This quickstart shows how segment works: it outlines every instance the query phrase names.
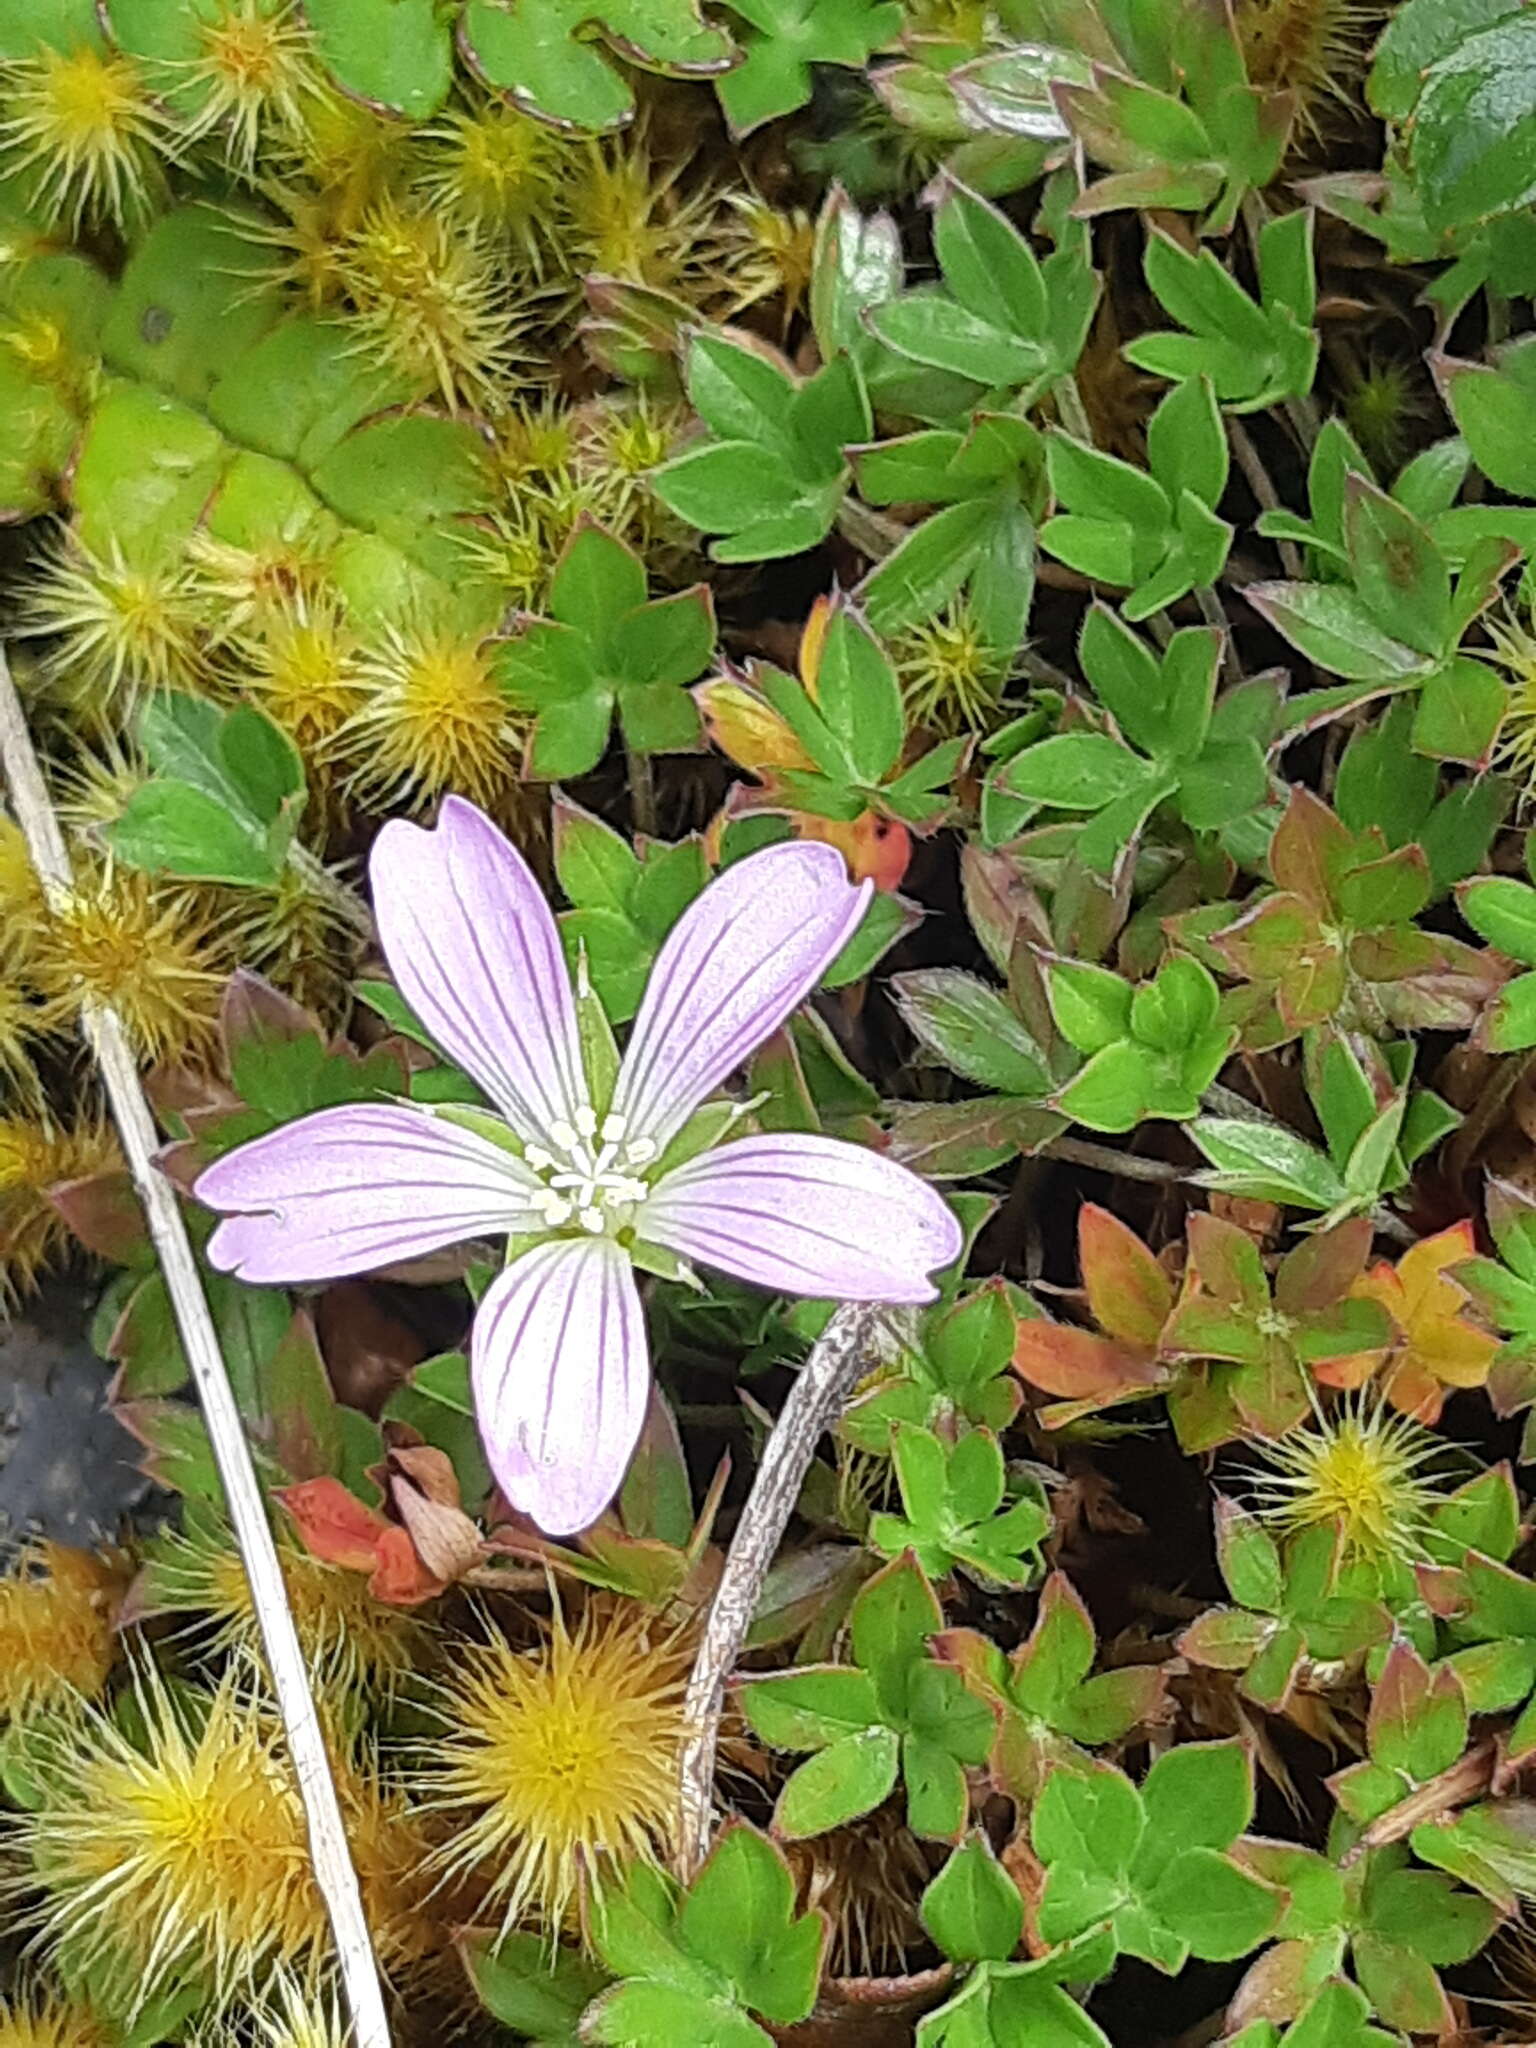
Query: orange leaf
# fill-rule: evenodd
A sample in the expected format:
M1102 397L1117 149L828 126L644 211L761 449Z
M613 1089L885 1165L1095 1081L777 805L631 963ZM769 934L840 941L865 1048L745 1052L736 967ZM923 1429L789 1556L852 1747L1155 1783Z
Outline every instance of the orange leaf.
M906 826L868 811L852 822L836 821L805 813L792 813L798 837L832 845L843 852L854 881L873 880L880 891L893 892L899 887L911 858L911 838Z
M1113 1337L1137 1346L1155 1348L1173 1305L1173 1289L1165 1272L1144 1242L1113 1214L1094 1203L1084 1203L1079 1213L1078 1239L1080 1267L1087 1300L1097 1322Z
M1156 1384L1160 1376L1154 1359L1087 1331L1041 1320L1026 1320L1018 1326L1013 1357L1013 1368L1029 1383L1058 1398L1108 1400L1131 1388Z
M381 1536L391 1528L382 1515L355 1497L334 1477L325 1476L303 1481L276 1492L276 1497L290 1514L307 1549L319 1560L354 1570L372 1571L376 1563Z
M369 1590L375 1598L386 1604L407 1606L421 1603L442 1591L444 1583L430 1572L416 1550L407 1529L394 1525L385 1525L377 1546L375 1566L369 1580Z

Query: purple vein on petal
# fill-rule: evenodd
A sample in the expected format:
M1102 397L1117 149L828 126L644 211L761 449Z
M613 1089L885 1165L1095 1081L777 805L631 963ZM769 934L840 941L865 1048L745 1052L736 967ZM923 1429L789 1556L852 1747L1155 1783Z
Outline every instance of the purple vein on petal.
M621 1070L613 1107L630 1121L631 1134L666 1142L705 1097L745 1060L812 990L860 923L872 889L849 882L842 856L830 847L799 843L763 849L720 875L684 914L658 955Z
M381 940L397 984L443 1049L480 1083L526 1139L544 1138L551 1122L570 1118L585 1096L573 1000L557 927L539 886L521 856L483 814L461 799L448 798L434 833L396 819L383 827L370 864Z

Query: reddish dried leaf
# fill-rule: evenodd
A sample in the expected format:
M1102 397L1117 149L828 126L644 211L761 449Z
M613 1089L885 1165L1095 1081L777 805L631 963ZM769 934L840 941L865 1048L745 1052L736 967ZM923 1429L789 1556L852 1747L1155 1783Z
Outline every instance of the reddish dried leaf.
M1206 1213L1198 1212L1190 1216L1188 1234L1190 1260L1202 1290L1224 1304L1257 1312L1268 1307L1270 1298L1259 1251L1251 1238L1236 1226Z
M372 1571L378 1560L380 1541L391 1527L380 1513L357 1498L336 1478L323 1475L280 1490L275 1494L292 1518L305 1546L317 1559L353 1570Z

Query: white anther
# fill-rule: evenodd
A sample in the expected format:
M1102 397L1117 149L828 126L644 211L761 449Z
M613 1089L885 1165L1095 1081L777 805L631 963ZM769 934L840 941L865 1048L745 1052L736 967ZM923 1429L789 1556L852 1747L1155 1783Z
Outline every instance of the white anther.
M562 1118L550 1124L548 1135L552 1143L562 1151L568 1153L574 1149L579 1141L579 1134L572 1124Z
M589 1139L596 1133L598 1121L594 1109L588 1104L583 1104L575 1111L575 1122L577 1130L582 1137Z
M583 1208L579 1213L579 1220L584 1229L593 1234L601 1234L605 1226L605 1219L601 1209L595 1206Z
M573 1205L551 1189L543 1189L533 1198L535 1206L549 1227L559 1227L569 1220L573 1212Z
M603 1120L600 1134L603 1144L616 1144L623 1139L627 1126L627 1118L620 1114L609 1112Z
M650 1162L656 1156L657 1148L655 1140L643 1137L630 1140L624 1147L624 1157L628 1163L639 1166Z
M526 1164L536 1172L546 1171L555 1164L554 1156L541 1146L533 1143L526 1147L523 1155Z

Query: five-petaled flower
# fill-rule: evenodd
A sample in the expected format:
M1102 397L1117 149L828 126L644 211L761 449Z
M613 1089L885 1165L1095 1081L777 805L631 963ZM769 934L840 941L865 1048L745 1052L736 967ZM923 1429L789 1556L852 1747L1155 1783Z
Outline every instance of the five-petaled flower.
M871 887L849 882L841 855L825 844L775 844L729 867L686 911L662 947L611 1088L588 1070L557 926L531 871L501 833L470 803L449 797L434 831L393 820L379 833L370 864L379 936L397 985L439 1047L480 1086L497 1114L391 1100L321 1110L242 1146L203 1171L195 1192L224 1216L208 1245L211 1263L255 1283L301 1283L365 1272L489 1233L508 1237L508 1261L479 1302L470 1345L475 1404L492 1468L508 1500L553 1535L590 1525L618 1491L644 1420L650 1389L644 1318L632 1267L697 1261L775 1291L819 1298L920 1304L936 1295L928 1275L958 1257L962 1233L942 1198L909 1170L865 1148L817 1134L765 1133L720 1142L729 1120L695 1113L809 994L861 922Z

